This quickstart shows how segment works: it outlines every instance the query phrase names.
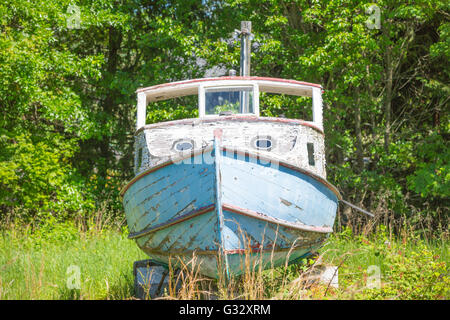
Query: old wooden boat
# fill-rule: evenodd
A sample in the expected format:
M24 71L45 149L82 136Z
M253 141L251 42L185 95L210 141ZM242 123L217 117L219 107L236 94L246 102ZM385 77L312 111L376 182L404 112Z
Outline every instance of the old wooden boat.
M135 136L135 176L121 192L131 239L154 261L166 266L178 259L189 261L195 253L200 271L203 275L216 278L225 273L231 276L241 274L249 264L253 267L261 266L265 268L293 262L306 256L318 248L332 231L340 195L337 189L326 180L324 136L322 118L322 87L317 84L285 79L249 76L249 26L244 23L241 32L241 75L180 81L137 89L137 130ZM312 97L312 121L259 116L259 106L262 93ZM198 118L171 121L145 125L146 105L151 102L177 98L188 95L198 95Z

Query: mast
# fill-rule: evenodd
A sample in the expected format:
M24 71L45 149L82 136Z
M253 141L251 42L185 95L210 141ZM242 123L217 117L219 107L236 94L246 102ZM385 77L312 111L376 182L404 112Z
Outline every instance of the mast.
M240 65L240 76L250 76L250 63L251 41L252 37L251 30L251 21L241 21L241 29L240 33L241 39Z
M251 40L253 39L253 35L251 32L251 21L241 21L241 30L234 31L241 37L240 65L240 76L250 76L250 69L251 47ZM250 113L249 106L250 108L250 93L247 91L242 91L240 98L240 104L241 108L240 113Z

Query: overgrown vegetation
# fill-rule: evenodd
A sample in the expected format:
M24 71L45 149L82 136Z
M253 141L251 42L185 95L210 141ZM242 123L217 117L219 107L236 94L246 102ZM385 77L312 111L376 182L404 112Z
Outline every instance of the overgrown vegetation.
M448 226L448 202L450 191L448 94L449 72L449 7L448 2L424 0L409 2L385 0L377 2L380 14L379 29L374 19L371 1L255 1L251 0L173 1L91 1L7 0L0 3L0 211L2 219L20 215L25 222L45 221L50 215L60 220L92 216L100 204L107 207L110 216L122 216L122 208L118 194L120 187L132 177L132 152L135 117L135 90L139 87L202 76L207 72L239 68L239 43L230 37L242 20L252 20L253 26L252 75L280 77L319 83L325 88L325 125L329 179L340 188L345 198L371 211L378 212L378 218L385 224L391 224L402 218L429 221L430 230L439 224ZM148 123L196 116L196 100L188 97L182 101L155 104L148 107ZM262 115L310 118L305 100L291 101L274 96L261 105ZM342 219L353 220L346 208Z
M187 265L180 276L172 269L172 285L164 291L161 299L204 299L214 297L221 299L409 299L450 299L449 252L448 236L428 242L406 231L399 237L390 237L385 228L381 228L369 237L354 236L349 228L332 236L316 257L304 260L303 263L264 271L253 265L242 266L246 271L242 276L231 281L206 279L197 272L195 256ZM134 261L145 259L145 255L137 247L134 242L126 238L126 232L92 225L88 228L70 223L60 224L49 223L34 230L29 228L11 227L3 231L0 238L0 299L134 299L132 266ZM339 288L330 287L327 282L321 283L313 280L317 269L327 265L338 266ZM367 279L371 276L369 266L378 266L381 272L380 288L367 288ZM80 281L78 290L73 284L73 266L79 268Z
M379 0L376 4L380 14L379 27L375 27L373 1L321 1L189 0L185 1L107 0L37 0L5 0L0 3L0 217L2 235L0 249L0 298L127 298L131 296L131 262L143 256L117 229L124 217L118 191L133 175L132 151L135 119L136 88L211 74L224 75L226 69L239 69L239 44L230 35L244 19L253 23L252 75L287 78L323 84L324 91L324 121L326 137L328 179L339 188L344 198L374 213L376 217L370 221L347 208L341 208L337 221L338 236L332 238L323 255L325 261L340 265L342 289L336 290L321 286L301 290L301 269L275 270L262 275L248 274L249 278L235 288L245 297L309 298L448 299L448 243L450 184L449 111L449 2L428 0L408 1ZM281 116L310 119L309 100L267 95L260 107L262 116ZM147 113L147 123L197 116L195 97L185 97L177 101L150 104ZM68 292L64 286L67 264L83 264L84 283L80 291ZM364 290L365 269L370 260L381 267L385 285L379 290ZM222 297L233 291L223 288ZM379 228L386 225L389 234Z
M10 227L2 232L0 242L0 299L121 299L133 296L133 276L132 271L133 261L146 258L134 243L126 238L126 234L109 228L100 229L96 226L83 231L83 226L77 226L72 223L56 223L50 221L36 229L19 227ZM75 278L78 271L80 275L79 291Z

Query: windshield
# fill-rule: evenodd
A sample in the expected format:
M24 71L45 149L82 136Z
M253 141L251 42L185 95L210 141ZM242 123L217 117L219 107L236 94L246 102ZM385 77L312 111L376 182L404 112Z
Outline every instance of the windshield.
M246 87L231 87L209 88L205 89L205 115L224 114L251 113L254 113L253 100L253 87L248 86Z

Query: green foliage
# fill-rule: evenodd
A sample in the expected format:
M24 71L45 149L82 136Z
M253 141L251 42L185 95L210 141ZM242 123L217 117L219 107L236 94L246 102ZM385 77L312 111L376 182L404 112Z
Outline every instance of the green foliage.
M147 108L147 120L146 118L148 124L167 121L174 120L189 118L194 118L198 116L198 108L197 106L198 100L197 96L186 96L188 97L183 97L169 100L150 103Z
M303 119L308 121L312 121L312 99L308 97L300 97L284 95L277 95L265 93L264 92L260 94L260 111L262 116L274 117L283 115L287 118L298 119Z
M18 216L27 217L25 216L45 215L40 218L47 218L47 214L52 213L63 219L68 217L69 213L77 213L93 208L93 203L86 200L85 191L82 184L82 180L76 174L68 161L73 154L70 150L73 145L70 141L64 140L60 137L52 136L50 141L41 140L33 141L35 137L28 137L21 135L14 138L14 143L6 144L0 157L0 183L2 187L0 193L1 204L6 207L22 209Z
M321 258L311 257L303 260L298 264L266 270L259 274L244 274L241 279L235 279L234 288L239 297L258 297L262 299L411 299L449 300L450 295L449 263L448 239L429 243L415 236L405 228L399 237L391 238L386 227L380 226L377 231L368 237L354 235L351 228L345 228L341 233L333 234L325 245L319 252ZM82 231L79 225L69 222L60 223L54 219L50 219L44 224L35 229L15 227L0 231L0 299L130 299L133 294L133 278L131 265L134 261L146 258L133 241L127 239L127 232L119 233L109 228L104 229L94 224L87 224ZM339 267L339 289L330 288L325 284L315 283L304 286L299 280L308 275L319 264L331 264ZM367 288L368 267L372 265L380 266L381 275L381 288ZM80 289L69 289L66 284L69 277L68 270L69 266L78 266L80 270ZM200 279L196 278L184 283L184 287L199 285ZM195 299L199 296L197 291L187 295L184 299Z
M339 271L339 289L336 295L341 298L368 299L402 299L425 300L448 299L450 295L450 288L448 244L443 241L437 241L433 243L428 243L410 231L403 229L402 236L390 238L385 227L381 225L377 232L368 237L360 236L354 236L349 228L338 234L334 234L327 245L322 249L326 261L340 266ZM375 276L369 272L369 266L377 266L380 270L380 287L367 288L368 278Z
M0 82L0 103L2 107L0 121L0 207L3 213L13 211L20 216L28 219L53 213L63 218L93 207L91 197L85 194L83 187L84 178L74 169L71 160L78 147L77 140L87 136L92 125L88 120L88 110L81 102L73 82L99 76L98 68L101 58L97 55L78 56L69 50L55 38L64 20L60 20L65 7L62 3L54 4L50 2L7 1L0 4L0 11L4 13L3 18L0 22Z
M380 10L380 29L368 27L370 1L268 1L243 0L152 2L124 0L82 1L74 3L68 0L8 1L0 3L0 210L2 217L19 216L30 222L37 217L42 220L51 215L63 219L76 216L90 216L102 204L112 217L120 216L122 208L118 194L121 186L133 176L132 139L135 128L135 89L172 81L201 77L212 67L239 68L239 42L231 39L231 34L243 20L251 20L253 26L252 75L287 78L323 84L324 91L324 124L326 136L328 180L338 186L345 198L377 213L383 219L400 219L414 215L435 217L434 226L449 223L439 214L447 209L444 204L449 195L448 101L449 85L449 43L448 2L423 0L410 3L385 0L376 3ZM261 116L296 118L311 120L311 99L267 94L262 94ZM148 106L147 123L197 117L197 97L190 96L171 101L156 102ZM67 20L74 15L67 10L71 3L80 7L80 28L70 28Z
M430 197L446 198L450 197L450 151L449 142L444 140L442 136L436 133L434 133L421 141L417 144L415 152L417 156L416 168L413 174L407 177L408 181L408 187L425 198Z
M434 255L423 243L419 243L416 248L410 250L405 246L398 246L384 253L384 248L379 249L385 256L384 262L386 267L383 276L383 285L381 289L371 289L366 291L365 299L400 299L425 300L448 299L450 296L450 284L449 269L447 263L439 260L439 256Z
M134 261L146 258L133 241L127 239L125 234L121 234L116 231L108 230L95 231L96 227L91 225L89 231L82 231L71 222L59 223L50 218L46 223L36 230L15 228L11 228L7 231L3 230L0 234L0 263L1 267L0 278L0 300L25 299L56 299L61 300L84 299L124 299L131 298L133 294L133 281L132 266ZM71 289L66 285L71 275L69 271L71 266L79 267L80 273L80 289Z
M216 114L220 114L221 112L230 111L234 114L239 112L239 102L233 103L226 101L224 101L226 102L220 105L215 105L213 113Z
M137 87L179 79L189 74L196 77L200 71L193 67L193 53L199 33L194 29L201 26L191 25L198 15L192 12L195 2L168 6L162 0L151 7L135 1L122 1L120 6L110 1L83 1L75 4L80 8L79 27L70 28L67 21L74 15L67 9L72 2L40 0L32 3L28 1L8 1L0 3L0 82L0 208L2 216L22 217L27 221L52 215L62 219L92 213L94 208L108 201L108 211L112 217L122 209L118 193L122 184L133 175L131 153L134 144L127 138L134 130L134 92ZM167 110L164 105L150 113L150 121L161 121L196 116L196 102L187 107L173 105ZM119 160L115 154L124 154Z

